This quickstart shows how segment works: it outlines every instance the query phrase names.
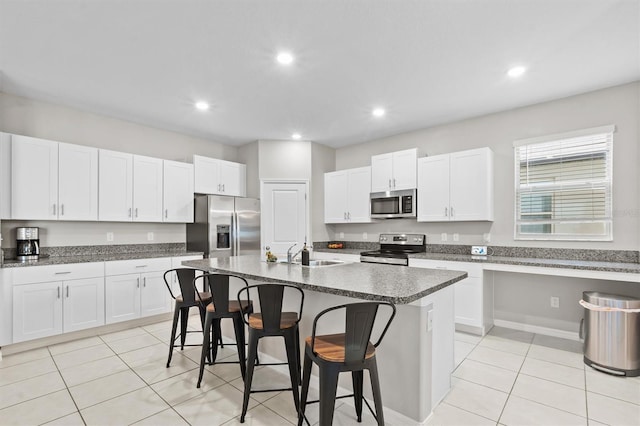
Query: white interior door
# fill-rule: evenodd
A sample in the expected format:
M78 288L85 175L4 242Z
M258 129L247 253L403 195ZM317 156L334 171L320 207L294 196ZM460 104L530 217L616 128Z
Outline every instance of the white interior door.
M261 216L262 242L263 249L268 246L272 252L282 259L286 259L286 252L289 247L295 244L294 253L301 249L307 237L308 212L307 205L307 190L308 186L306 182L262 182L261 204L262 212Z

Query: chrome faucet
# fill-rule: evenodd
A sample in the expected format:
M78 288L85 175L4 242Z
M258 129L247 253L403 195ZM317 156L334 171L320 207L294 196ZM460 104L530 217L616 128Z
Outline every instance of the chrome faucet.
M300 249L299 251L292 255L291 250L293 248L298 244L296 243L287 249L287 263L292 263L295 258L296 257L301 253L303 249Z

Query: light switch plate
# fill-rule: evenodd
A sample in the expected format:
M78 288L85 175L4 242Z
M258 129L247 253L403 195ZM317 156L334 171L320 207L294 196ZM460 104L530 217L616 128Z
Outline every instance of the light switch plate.
M487 254L487 246L472 246L471 250L471 254L474 255L479 255L486 256Z

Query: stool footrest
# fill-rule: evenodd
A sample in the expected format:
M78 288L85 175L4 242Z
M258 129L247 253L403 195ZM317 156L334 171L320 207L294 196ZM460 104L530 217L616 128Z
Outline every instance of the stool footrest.
M367 399L363 397L362 399L373 416L376 421L377 421L377 415L368 402ZM337 399L348 398L356 396L353 394L347 394L349 395L336 396L335 399ZM307 401L306 404L307 405L315 403L319 403L319 400L313 400L311 401ZM304 419L308 422L308 421L304 415Z
M290 387L288 388L269 389L250 390L249 392L252 393L258 393L273 392L286 391L290 391L293 389Z

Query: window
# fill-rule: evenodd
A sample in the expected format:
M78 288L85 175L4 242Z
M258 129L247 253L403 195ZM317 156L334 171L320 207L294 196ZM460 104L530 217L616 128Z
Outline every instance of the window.
M516 215L515 222L515 239L558 240L612 240L612 148L614 125L557 135L514 142L515 160Z

